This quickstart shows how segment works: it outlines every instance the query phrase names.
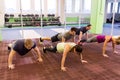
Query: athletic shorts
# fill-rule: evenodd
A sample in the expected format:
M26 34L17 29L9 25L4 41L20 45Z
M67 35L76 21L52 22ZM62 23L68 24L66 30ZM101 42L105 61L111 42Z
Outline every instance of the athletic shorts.
M51 41L53 42L60 41L58 38L58 34L60 33L56 34L55 36L51 37Z

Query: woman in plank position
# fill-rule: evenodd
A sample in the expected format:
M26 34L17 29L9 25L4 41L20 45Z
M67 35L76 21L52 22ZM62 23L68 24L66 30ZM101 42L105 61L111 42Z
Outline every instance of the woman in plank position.
M43 48L43 52L46 53L46 51L54 52L54 53L58 52L59 53L63 53L62 59L61 62L61 69L62 71L66 71L66 67L64 65L67 55L69 52L73 52L74 54L78 54L80 56L81 60L82 63L86 62L85 63L88 61L83 60L82 54L82 50L83 50L81 46L73 42L61 42L56 45L57 46L51 47L45 47Z
M106 55L105 52L107 44L107 43L112 42L113 52L114 53L118 53L115 49L115 45L119 45L120 43L120 36L116 36L102 35L96 35L92 36L92 37L87 39L86 41L86 39L82 39L80 42L80 44L85 43L83 42L90 43L95 42L99 43L103 43L103 49L102 54L104 57L108 57L107 53Z

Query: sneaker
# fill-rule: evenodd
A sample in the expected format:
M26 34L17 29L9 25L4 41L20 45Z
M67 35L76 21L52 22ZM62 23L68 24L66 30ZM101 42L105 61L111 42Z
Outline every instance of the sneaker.
M43 44L43 41L40 36L39 43L42 44Z
M40 36L40 42L43 42L42 38Z
M86 39L83 39L79 42L86 42Z
M8 50L11 50L12 44L10 44L12 43L8 44Z
M12 48L8 46L8 50L10 51L11 49Z
M44 46L43 51L45 54L46 52L46 48Z

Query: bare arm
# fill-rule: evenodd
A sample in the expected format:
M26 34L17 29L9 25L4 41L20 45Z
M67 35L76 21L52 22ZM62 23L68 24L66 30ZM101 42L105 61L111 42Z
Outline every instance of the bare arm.
M72 39L72 42L75 42L75 35Z
M119 54L118 53L115 49L115 47L116 43L114 38L112 38L112 41L113 53Z
M87 61L83 59L82 52L80 55L80 59L82 63L87 63Z
M62 35L62 42L65 42L66 41L64 37Z
M76 35L76 31L74 34L74 37L72 38L72 42L75 42Z
M115 50L115 41L113 39L112 43L113 53Z
M75 34L72 38L72 42L75 42Z
M88 39L88 32L86 32L86 39Z
M79 38L78 43L81 39L83 34L80 30Z
M41 55L40 51L39 51L38 47L35 47L34 50L36 53L38 57L38 61L41 62L43 61Z
M65 46L62 58L61 63L61 70L66 71L66 69L64 65L66 57L69 51L70 47L67 43L66 46Z
M8 59L8 65L9 69L14 69L14 65L12 64L13 56L15 55L16 51L12 50L11 49Z
M109 57L104 53L106 52L106 48L107 44L110 39L110 37L106 37L103 45L103 52L102 53L104 57Z

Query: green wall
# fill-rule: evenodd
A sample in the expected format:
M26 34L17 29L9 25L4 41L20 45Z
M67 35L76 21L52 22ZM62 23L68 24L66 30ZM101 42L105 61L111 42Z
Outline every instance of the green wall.
M90 22L92 25L92 29L90 31L91 33L95 33L99 34L102 33L103 29L104 16L105 2L107 0L91 0L91 17Z
M66 22L79 22L79 17L66 17Z

